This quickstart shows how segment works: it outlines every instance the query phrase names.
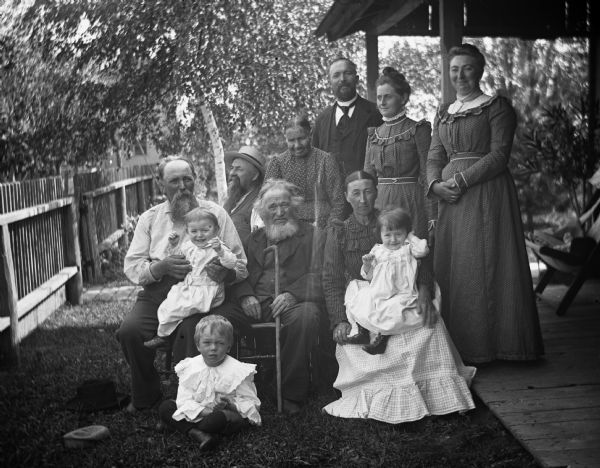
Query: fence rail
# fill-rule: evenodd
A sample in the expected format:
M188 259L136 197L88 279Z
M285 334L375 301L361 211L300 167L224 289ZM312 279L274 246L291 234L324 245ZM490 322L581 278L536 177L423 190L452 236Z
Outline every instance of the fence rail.
M127 217L143 212L149 207L154 194L153 166L148 165L78 174L71 177L52 177L23 182L0 184L0 361L19 363L18 343L66 300L77 305L81 298L83 280L96 281L102 277L100 254L118 241L126 248L127 239L124 228Z

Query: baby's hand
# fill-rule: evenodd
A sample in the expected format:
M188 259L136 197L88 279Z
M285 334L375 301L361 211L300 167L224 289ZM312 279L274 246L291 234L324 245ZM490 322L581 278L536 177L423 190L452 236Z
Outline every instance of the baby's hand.
M222 247L221 242L218 237L216 237L207 241L207 242L206 246L212 248L219 254L223 251Z
M375 258L375 255L370 253L362 256L363 265L367 266L371 266L372 263Z
M171 232L169 235L168 240L170 245L174 247L175 246L179 243L180 237L178 233L176 232Z

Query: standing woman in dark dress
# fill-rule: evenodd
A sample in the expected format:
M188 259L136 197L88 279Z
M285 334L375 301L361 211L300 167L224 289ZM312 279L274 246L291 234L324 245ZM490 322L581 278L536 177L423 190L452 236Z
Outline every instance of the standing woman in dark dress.
M480 90L479 82L484 71L485 59L476 47L467 44L450 49L450 79L457 93L457 101L440 106L434 124L432 141L427 160L429 195L439 200L439 215L435 232L436 244L434 263L435 277L440 286L442 298L442 316L463 359L468 362L481 363L498 359L509 360L535 360L543 354L543 345L524 240L524 234L514 180L507 168L516 125L516 115L510 103L503 97L486 95Z
M426 172L427 155L431 141L431 124L425 120L415 121L407 116L405 107L411 93L411 88L403 74L390 67L385 67L377 81L377 104L385 122L377 128L368 128L368 135L364 170L378 178L379 192L376 203L378 210L390 205L406 209L411 215L415 235L420 238L428 238L428 229L436 218L435 203L425 197L427 187Z

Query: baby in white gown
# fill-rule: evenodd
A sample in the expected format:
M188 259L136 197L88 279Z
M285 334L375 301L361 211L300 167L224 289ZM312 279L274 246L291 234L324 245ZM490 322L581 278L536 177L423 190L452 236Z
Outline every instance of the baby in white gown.
M220 228L216 217L213 213L201 208L195 208L185 215L186 231L190 238L180 244L181 238L174 232L169 237L169 245L167 255L176 254L183 254L192 266L192 271L180 282L172 286L166 298L159 307L157 313L159 324L156 336L143 344L147 347L155 349L165 346L168 341L168 337L177 327L182 320L195 313L208 313L212 308L224 303L224 282L217 283L209 277L205 269L207 264L217 257L223 267L230 269L235 267L238 260L235 255L217 236Z
M346 315L351 326L350 342L359 343L370 342L364 348L368 353L375 354L384 352L388 336L398 334L421 327L423 323L423 318L418 309L418 291L416 282L418 266L418 259L425 257L429 252L426 240L420 239L411 233L412 222L409 214L401 208L392 208L381 213L378 222L381 232L382 244L376 244L369 253L362 257L363 263L361 274L365 280L352 280L348 285L345 296ZM369 341L368 332L372 332L374 339Z

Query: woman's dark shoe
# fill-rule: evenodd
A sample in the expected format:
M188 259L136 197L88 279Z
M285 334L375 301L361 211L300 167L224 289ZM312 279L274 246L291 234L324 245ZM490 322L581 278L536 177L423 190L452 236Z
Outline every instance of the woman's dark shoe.
M202 451L207 451L212 449L216 447L219 443L219 439L214 435L205 432L198 429L193 428L188 431L189 436L198 442L199 442L199 449Z
M162 337L157 335L153 338L152 339L145 342L144 341L144 346L151 349L165 349L169 347L169 341L168 337Z
M387 342L390 337L387 335L377 334L373 341L367 345L363 346L363 350L372 355L381 354L385 352L387 346Z
M363 327L357 324L358 328L358 334L353 336L346 339L346 342L350 344L367 344L370 342L369 331Z

